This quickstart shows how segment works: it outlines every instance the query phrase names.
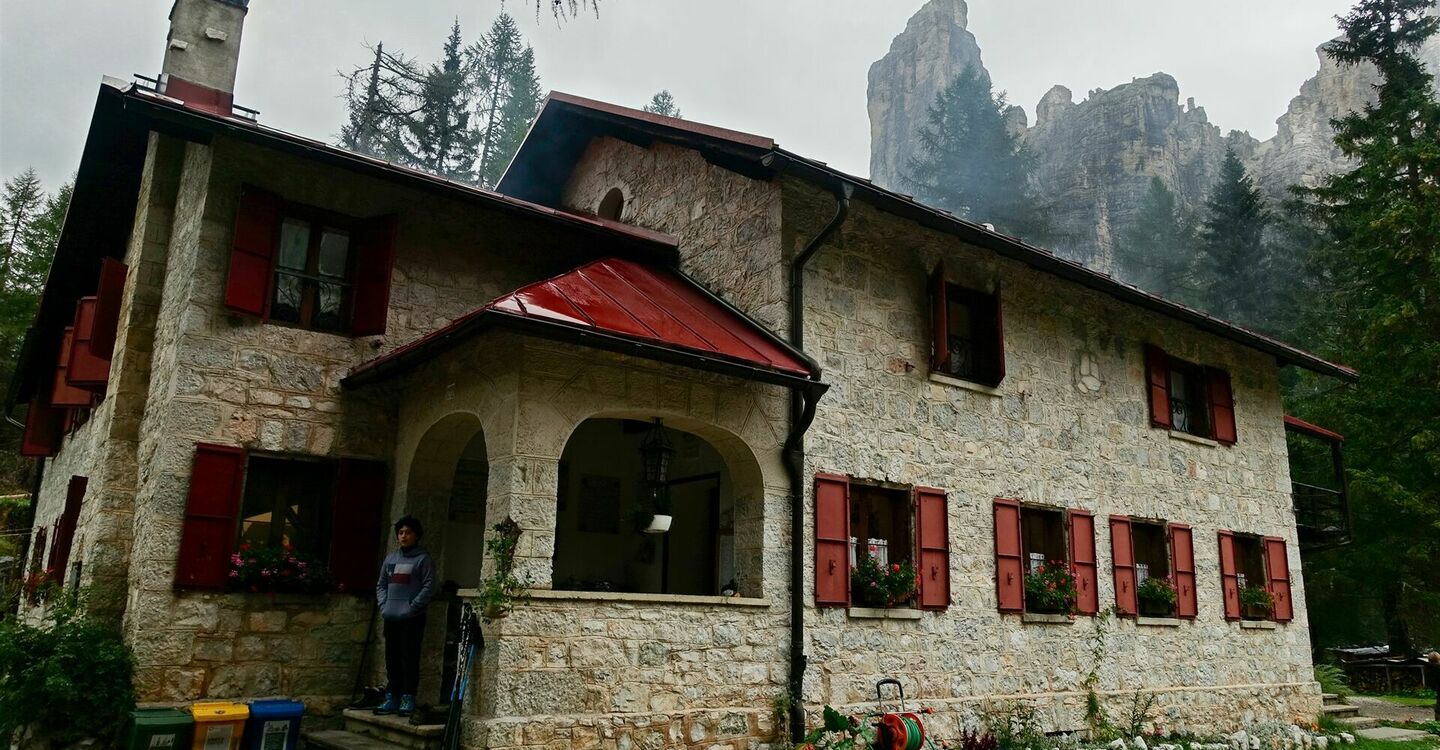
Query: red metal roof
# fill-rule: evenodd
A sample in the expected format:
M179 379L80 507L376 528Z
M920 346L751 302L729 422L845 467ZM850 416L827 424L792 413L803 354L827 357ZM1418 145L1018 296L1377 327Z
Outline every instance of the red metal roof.
M451 345L486 322L535 325L576 336L583 343L631 341L640 355L666 352L715 365L734 374L759 371L768 380L790 382L814 377L819 367L801 353L679 271L612 257L590 262L553 278L533 283L498 298L446 326L355 368L346 380L351 387L376 380L414 364Z
M1284 415L1284 423L1286 427L1295 431L1307 434L1324 439L1340 442L1344 441L1343 435L1290 415Z

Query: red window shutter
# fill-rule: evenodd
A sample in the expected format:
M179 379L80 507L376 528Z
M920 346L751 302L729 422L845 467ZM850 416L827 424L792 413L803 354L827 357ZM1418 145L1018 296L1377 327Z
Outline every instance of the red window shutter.
M68 566L82 502L88 486L88 477L72 476L68 486L66 499L63 511L56 525L56 533L53 543L48 567L56 572L59 581L63 582Z
M74 322L74 328L68 360L66 379L68 385L92 391L104 392L108 382L110 367L109 359L95 354L93 343L97 305L97 297L84 297L78 302Z
M1238 582L1233 540L1233 533L1225 530L1218 531L1224 610L1224 615L1227 620L1241 620L1241 606L1239 597Z
M1146 378L1151 421L1151 425L1170 429L1173 425L1169 396L1169 357L1160 347L1146 344L1145 349Z
M1099 608L1097 560L1094 521L1092 514L1086 511L1073 509L1068 511L1070 538L1071 564L1077 591L1076 609L1079 614L1088 615L1098 614Z
M280 220L280 199L273 194L247 186L242 189L237 211L224 304L228 309L239 314L262 317L268 312L274 258Z
M196 448L191 477L175 581L177 587L194 588L224 588L229 568L229 557L233 550L244 482L246 452L238 447L199 443Z
M338 591L363 593L372 592L378 574L383 533L383 522L387 488L387 464L375 461L342 459L339 464L332 501L332 536L329 558L329 569Z
M847 477L820 473L815 476L815 601L817 607L846 606L850 603L849 530L849 486Z
M1176 611L1179 618L1186 619L1194 619L1198 613L1195 566L1193 551L1193 533L1190 527L1184 524L1170 524L1171 556L1171 567L1177 595Z
M1267 571L1268 588L1273 600L1272 619L1281 622L1290 622L1293 618L1293 606L1286 540L1278 537L1264 537L1265 562Z
M930 298L932 310L932 343L931 370L944 373L949 365L950 356L948 342L948 291L943 262L938 263L932 274L930 282L931 289Z
M64 329L51 397L51 405L59 407L89 407L92 402L92 392L70 385L68 381L68 371L74 333L74 326L68 326Z
M914 491L916 512L919 587L919 605L921 609L942 610L948 607L950 600L948 513L947 496L943 490L917 486Z
M23 457L48 457L56 454L63 434L62 425L65 410L56 408L47 403L43 403L38 395L30 403L26 416L25 425L20 452Z
M358 336L383 334L386 330L392 273L397 250L398 234L398 216L388 215L361 222L355 234L354 254L355 274L354 278L351 329L352 334Z
M1130 518L1122 515L1111 515L1110 521L1113 573L1116 598L1116 616L1131 617L1138 615L1138 602L1136 576Z
M112 359L117 335L125 283L128 267L123 263L107 257L102 260L99 282L97 286L96 300L93 330L90 343L92 354L107 360Z
M1233 444L1237 442L1237 434L1230 376L1223 370L1211 368L1207 370L1207 390L1210 403L1212 427L1215 439L1220 443Z
M1014 499L995 498L994 503L994 524L998 609L1003 612L1024 612L1024 565L1022 547L1020 503Z
M47 545L49 527L41 526L36 529L33 544L31 551L31 557L29 571L29 575L34 575L44 572L43 563Z

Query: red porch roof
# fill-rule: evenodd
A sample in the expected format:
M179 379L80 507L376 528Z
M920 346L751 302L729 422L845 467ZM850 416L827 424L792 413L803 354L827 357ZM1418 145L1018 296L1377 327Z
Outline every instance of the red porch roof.
M357 367L343 382L352 388L413 367L487 324L509 325L530 333L668 361L676 361L753 379L786 384L814 383L818 368L812 360L680 272L611 256L592 262L502 296L445 327Z

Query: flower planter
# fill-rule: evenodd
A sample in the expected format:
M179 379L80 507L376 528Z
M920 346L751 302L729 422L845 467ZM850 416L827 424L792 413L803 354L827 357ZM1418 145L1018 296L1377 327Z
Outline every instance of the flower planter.
M1175 613L1175 608L1173 604L1147 601L1143 599L1139 601L1139 615L1147 617L1173 617Z
M1257 605L1244 605L1242 609L1242 618L1248 620L1266 620L1270 618L1271 613L1269 608Z
M671 515L655 514L648 525L643 531L647 534L660 534L667 533L670 529L673 518Z

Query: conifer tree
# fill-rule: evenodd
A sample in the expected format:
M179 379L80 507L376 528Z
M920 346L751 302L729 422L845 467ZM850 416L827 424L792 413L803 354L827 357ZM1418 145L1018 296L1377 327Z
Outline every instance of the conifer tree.
M920 201L945 209L974 222L991 223L1001 231L1040 243L1046 233L1045 223L1037 214L1028 186L1032 161L1007 128L1003 113L1006 107L1005 94L994 94L987 76L972 66L938 94L916 136L920 147L910 161L905 178Z
M680 119L684 119L671 92L666 88L655 94L649 103L641 109L646 112Z
M1207 199L1194 263L1192 279L1196 289L1196 302L1207 311L1227 320L1255 326L1264 324L1273 289L1270 249L1266 242L1266 231L1271 219L1260 192L1232 149L1227 149L1220 171L1219 179Z
M533 50L525 46L514 19L502 12L496 19L488 33L473 47L471 53L475 61L478 90L476 109L479 130L478 161L477 169L483 185L494 185L508 164L538 108L540 98L538 78L535 71Z
M416 113L404 120L403 141L406 152L421 169L461 181L475 181L475 160L479 138L471 123L471 108L474 97L473 69L466 59L459 23L457 19L444 46L441 60L430 67L423 80Z
M342 128L340 135L340 144L347 149L374 156L382 156L380 145L385 118L385 111L381 101L381 77L385 59L383 42L376 44L374 59L362 79L358 74L347 78L347 91L345 95L348 113L348 121ZM363 83L363 91L356 92L356 83Z
M1148 191L1142 200L1135 220L1123 233L1116 247L1116 260L1122 275L1126 280L1150 292L1181 301L1193 301L1194 292L1189 282L1189 265L1195 251L1196 231L1192 221L1180 208L1176 197L1159 177L1152 177Z
M15 269L24 262L25 255L36 246L37 220L45 207L46 197L41 181L33 168L28 168L5 183L0 205L0 282L8 289L13 282Z
M1414 640L1440 641L1440 481L1440 311L1440 113L1429 74L1415 54L1423 41L1440 31L1440 19L1427 14L1431 0L1361 0L1341 21L1343 36L1325 51L1342 65L1373 64L1380 74L1376 103L1335 121L1335 143L1356 164L1351 171L1330 176L1317 188L1299 191L1326 235L1314 257L1321 290L1307 316L1307 330L1323 354L1356 367L1362 378L1353 388L1306 380L1297 388L1298 414L1345 433L1351 506L1356 524L1354 545L1321 560L1345 590L1378 594L1377 606L1393 651L1408 652ZM1322 624L1327 613L1354 607L1354 600L1328 601L1320 597L1311 620Z

